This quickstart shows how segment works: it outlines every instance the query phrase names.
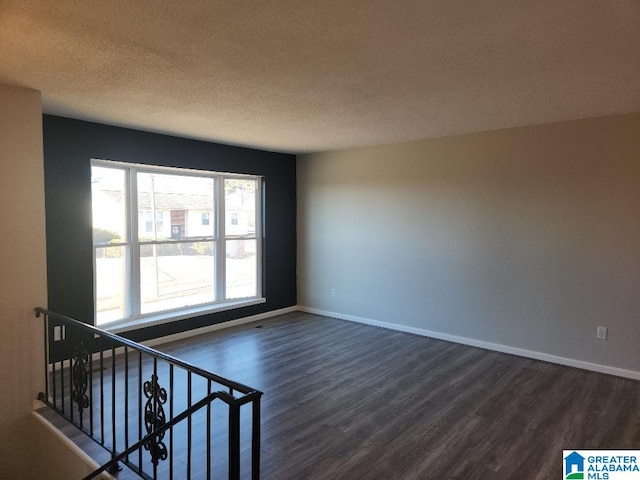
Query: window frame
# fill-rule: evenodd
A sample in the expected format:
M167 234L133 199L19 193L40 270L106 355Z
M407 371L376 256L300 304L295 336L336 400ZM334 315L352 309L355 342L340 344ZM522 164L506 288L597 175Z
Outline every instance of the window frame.
M124 171L125 237L124 241L115 243L95 243L92 238L93 262L94 324L113 331L122 331L152 324L159 324L266 302L263 293L263 233L264 229L263 200L263 177L258 175L209 171L195 169L149 165L92 158L90 163L91 167L109 168ZM155 312L141 313L142 303L141 296L140 248L144 245L153 245L191 243L198 242L214 242L214 288L216 300L200 304L163 310ZM183 177L208 178L213 179L213 205L209 219L213 224L213 235L194 238L157 240L157 217L154 221L152 230L153 240L140 240L137 178L139 173L174 175ZM99 248L124 246L125 252L125 317L118 319L98 322L97 271L97 252ZM256 244L256 296L226 299L226 245L228 240L254 240ZM226 179L254 180L256 184L255 205L255 230L252 235L235 235L227 236L225 230L225 191L224 184Z

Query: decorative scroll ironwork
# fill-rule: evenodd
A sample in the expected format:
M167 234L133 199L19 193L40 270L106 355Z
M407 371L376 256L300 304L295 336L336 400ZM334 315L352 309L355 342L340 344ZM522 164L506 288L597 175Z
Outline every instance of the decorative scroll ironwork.
M162 441L165 435L164 431L159 434L154 433L166 423L166 418L163 406L167 400L167 393L165 389L159 386L157 376L153 373L150 381L146 381L143 386L144 395L147 397L144 416L145 422L145 426L149 440L145 443L144 448L150 452L152 464L157 465L160 460L166 460L168 454L166 445Z
M219 376L130 340L79 321L41 308L36 308L36 317L44 316L44 356L44 391L37 397L73 425L102 445L111 455L109 460L85 477L87 480L96 478L106 471L114 474L119 468L119 463L126 465L143 478L157 478L158 462L177 454L162 442L167 431L190 418L194 414L217 400L220 406L228 409L228 479L241 479L240 406L252 404L251 423L251 479L260 479L260 404L263 393L250 387ZM190 401L188 408L179 412L166 412L169 392L158 384L157 372L167 368L206 381L208 394L198 400ZM196 439L191 428L179 428L172 432L181 444L191 445ZM136 374L140 376L147 361L153 362L153 368L143 386L131 380ZM65 325L65 345L55 345L53 325ZM135 407L127 401L134 389L146 397L145 405L137 401ZM212 478L211 456L207 456L206 468L197 478ZM116 402L116 387L125 400L125 408L120 409ZM138 435L137 428L126 428L143 420L147 429ZM191 448L186 448L186 465L195 466ZM138 368L127 360L132 352L136 353ZM111 369L105 368L104 357L110 352ZM211 446L211 433L207 427L205 441ZM146 455L138 455L143 448L150 452L151 460ZM88 417L83 411L89 407L92 411ZM124 427L124 442L120 441L122 437L120 427ZM94 365L99 375L99 382L93 372ZM111 397L112 401L109 405L104 400ZM76 416L76 407L82 412ZM110 431L111 441L105 435Z
M72 354L72 394L71 392L72 399L77 405L78 410L82 415L82 411L89 406L89 399L86 393L88 385L89 367L89 355L81 340L78 345L74 347Z

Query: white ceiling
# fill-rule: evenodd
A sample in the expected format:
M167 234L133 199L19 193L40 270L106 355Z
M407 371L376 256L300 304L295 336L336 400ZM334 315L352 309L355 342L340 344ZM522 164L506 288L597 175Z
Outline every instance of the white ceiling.
M93 0L0 0L0 82L42 90L45 112L176 135L288 152L316 151L406 141L476 131L627 112L640 111L640 0L257 0L249 1Z

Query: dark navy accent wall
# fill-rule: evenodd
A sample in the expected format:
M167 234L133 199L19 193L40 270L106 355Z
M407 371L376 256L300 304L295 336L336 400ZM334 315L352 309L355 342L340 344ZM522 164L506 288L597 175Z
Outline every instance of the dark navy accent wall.
M263 295L268 299L266 303L149 327L129 332L126 336L138 341L180 332L295 305L296 299L296 156L212 143L46 115L43 119L48 283L48 308L54 311L90 323L94 319L90 159L94 158L135 163L259 175L264 176L264 220Z

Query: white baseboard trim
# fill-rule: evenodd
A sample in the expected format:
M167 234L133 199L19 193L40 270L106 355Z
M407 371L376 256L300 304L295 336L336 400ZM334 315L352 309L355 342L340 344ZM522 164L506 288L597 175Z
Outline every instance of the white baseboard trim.
M219 330L249 323L256 322L275 316L287 313L298 311L298 306L293 306L284 308L220 323L178 333L155 338L139 342L137 342L149 347L153 347L164 344L185 339ZM112 349L107 349L102 352L102 358L103 362L112 357ZM100 362L100 352L92 354L91 358L92 362ZM116 356L124 353L124 347L121 346L114 349ZM52 372L52 363L49 366L49 372Z
M230 328L236 326L260 321L275 316L298 311L298 306L293 306L254 315L216 324L178 333L152 339L140 342L140 343L150 347L177 341L223 329Z
M408 333L485 349L553 363L557 364L636 380L640 380L640 371L635 371L568 358L537 351L528 350L501 344L492 343L480 340L397 324L385 322L303 306L298 306L299 311L345 320Z

